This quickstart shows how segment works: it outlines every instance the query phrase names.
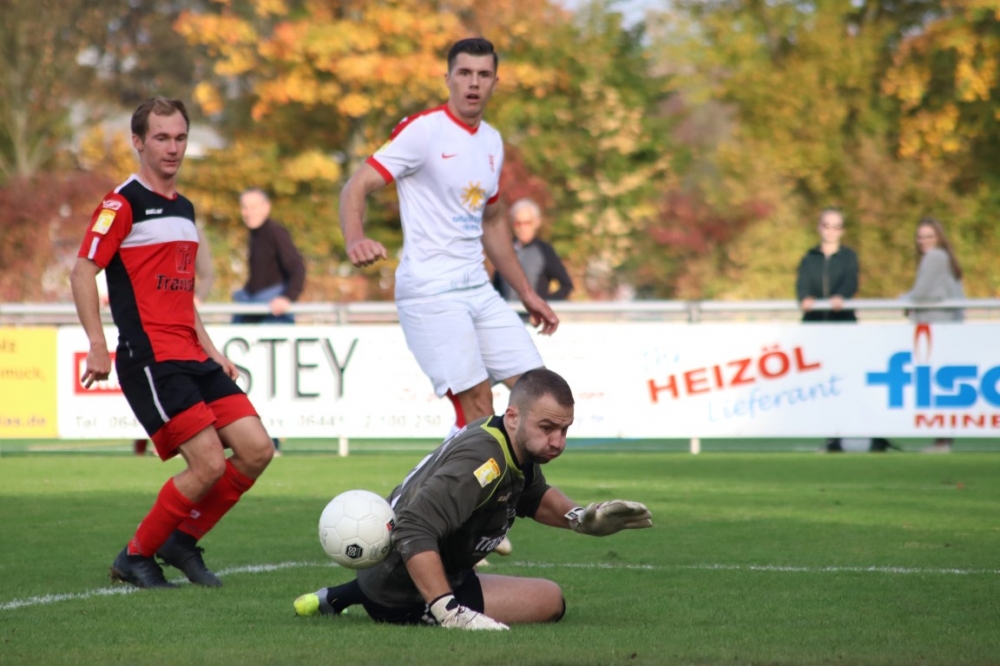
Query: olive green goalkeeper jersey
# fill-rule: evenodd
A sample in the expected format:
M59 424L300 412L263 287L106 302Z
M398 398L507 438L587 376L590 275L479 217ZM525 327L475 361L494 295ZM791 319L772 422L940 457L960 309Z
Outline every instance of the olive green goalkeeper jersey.
M500 543L516 517L533 517L548 486L538 464L530 463L518 468L501 416L495 416L475 421L437 448L415 467L389 497L397 518L392 535L394 550L377 566L358 572L358 580L363 592L374 602L390 607L403 606L424 601L406 570L405 561L421 552L435 551L439 553L451 586L457 587L475 564L485 557Z

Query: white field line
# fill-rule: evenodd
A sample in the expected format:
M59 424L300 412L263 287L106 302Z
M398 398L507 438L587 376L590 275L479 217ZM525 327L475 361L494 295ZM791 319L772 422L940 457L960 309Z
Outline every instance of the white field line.
M884 566L837 566L815 567L772 565L738 565L716 564L672 565L594 563L558 563L511 561L502 563L506 568L539 569L639 570L644 571L689 570L724 571L743 571L773 573L866 573L908 575L960 575L965 576L982 575L989 576L1000 575L1000 569L917 568ZM42 595L0 603L0 611L106 596L122 595L137 592L138 588L126 585L117 585L79 593ZM309 567L321 567L326 568L338 566L330 562L284 562L273 564L249 565L224 569L216 572L219 577L237 574L250 574L265 573L286 569ZM177 583L187 583L186 579L182 578L171 581Z
M138 588L125 584L118 584L114 586L101 588L81 593L53 594L32 597L0 603L0 611L54 603L73 600L84 600L95 597L130 594L139 591ZM332 563L302 562L285 562L274 564L252 565L228 568L214 572L221 577L234 574L247 573L251 574L271 572L283 569L319 566L337 566ZM187 583L186 577L170 581L179 584Z
M815 567L772 565L736 565L714 564L678 565L659 565L596 563L550 563L512 562L507 565L522 568L552 569L563 568L640 570L707 570L791 573L869 573L935 575L1000 575L1000 569L919 568L884 566L837 566Z

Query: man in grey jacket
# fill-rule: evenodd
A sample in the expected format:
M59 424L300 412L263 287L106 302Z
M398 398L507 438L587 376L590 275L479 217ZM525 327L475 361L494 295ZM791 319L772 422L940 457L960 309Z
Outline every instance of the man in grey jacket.
M515 238L514 247L519 261L528 279L538 294L548 301L566 300L574 287L572 280L552 245L538 238L537 234L541 225L541 210L534 201L525 198L517 200L510 208L509 215ZM493 277L493 285L506 301L518 301L518 296L498 271Z

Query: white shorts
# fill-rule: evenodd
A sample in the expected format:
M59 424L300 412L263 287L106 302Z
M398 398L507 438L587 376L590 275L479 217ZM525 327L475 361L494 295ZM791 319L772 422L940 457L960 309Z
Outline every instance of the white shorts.
M397 302L398 315L408 346L424 373L429 377L438 396L444 396L449 389L455 394L465 391L487 380L497 383L544 365L525 325L515 311L504 301L490 284L475 288Z

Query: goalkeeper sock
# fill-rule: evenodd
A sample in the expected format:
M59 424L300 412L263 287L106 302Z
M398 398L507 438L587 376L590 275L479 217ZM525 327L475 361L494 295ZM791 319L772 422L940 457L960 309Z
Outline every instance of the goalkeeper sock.
M327 613L340 614L350 606L363 603L365 596L358 583L357 578L347 583L336 587L326 588L317 593L320 598L320 605L322 612Z
M467 425L467 421L463 409L459 400L455 394L449 389L446 394L446 395L452 403L455 413L455 422L452 428L449 432L448 439L459 430Z

